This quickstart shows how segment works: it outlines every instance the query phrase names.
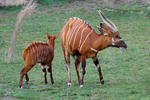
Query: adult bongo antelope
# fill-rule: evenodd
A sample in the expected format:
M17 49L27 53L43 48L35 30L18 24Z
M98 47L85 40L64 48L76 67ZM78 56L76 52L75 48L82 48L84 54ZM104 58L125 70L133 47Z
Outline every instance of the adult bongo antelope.
M75 17L70 19L63 28L61 32L61 44L64 55L65 61L67 65L68 79L68 85L71 85L71 78L70 59L70 54L73 56L75 56L75 66L77 74L78 80L80 87L83 87L86 63L86 59L88 58L92 58L94 63L96 66L99 73L99 76L101 84L104 84L103 76L101 70L101 69L97 56L98 51L100 51L108 47L127 48L127 46L123 40L120 36L120 33L119 33L117 28L116 25L104 16L101 11L98 11L99 14L103 22L104 23L100 23L100 25L99 32L100 30L101 34L99 34L89 25L84 21L80 19ZM82 63L82 79L80 76L80 70L79 66L81 61Z

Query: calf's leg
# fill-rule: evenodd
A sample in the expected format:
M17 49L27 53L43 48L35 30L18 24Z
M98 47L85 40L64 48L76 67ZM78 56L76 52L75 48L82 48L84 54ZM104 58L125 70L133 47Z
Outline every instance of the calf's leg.
M48 64L48 71L50 75L51 84L54 84L53 76L52 72L52 68L51 64Z
M49 83L47 81L47 73L46 68L43 68L42 70L44 73L44 77L45 81L44 79L45 84Z
M20 75L19 87L20 87L21 89L23 80L24 74L26 76L26 80L28 83L28 78L29 80L27 73L34 65L27 65L21 70Z
M27 72L25 75L26 80L26 84L28 84L29 78Z

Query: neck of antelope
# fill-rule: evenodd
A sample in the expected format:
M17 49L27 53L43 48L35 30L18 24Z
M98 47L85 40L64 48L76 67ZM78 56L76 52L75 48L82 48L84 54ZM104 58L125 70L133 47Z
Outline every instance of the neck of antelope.
M98 51L102 50L108 47L112 44L112 38L111 37L107 37L103 35L99 34L101 35L98 35L98 36L94 43L93 44L92 48L96 49Z
M48 39L48 44L51 49L54 49L55 44L54 41L49 41Z

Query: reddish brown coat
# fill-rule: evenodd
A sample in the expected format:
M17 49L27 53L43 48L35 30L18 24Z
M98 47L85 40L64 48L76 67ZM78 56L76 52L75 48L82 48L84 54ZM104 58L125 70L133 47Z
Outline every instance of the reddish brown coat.
M61 32L61 38L60 36L62 49L64 53L64 57L67 65L68 77L68 85L71 85L71 79L70 60L70 54L73 56L75 56L75 64L78 80L79 83L82 87L83 85L83 81L85 72L86 60L88 58L92 58L94 63L96 66L98 70L101 83L104 84L103 75L102 77L101 69L97 56L98 51L100 51L106 48L111 46L121 48L125 48L127 47L125 43L120 36L116 26L101 13L101 11L99 11L99 13L104 23L101 23L100 26L99 30L101 31L101 34L99 34L88 24L84 21L78 18L71 18L66 24L63 28ZM81 61L82 63L82 80L80 77L80 70L79 66Z
M45 64L49 62L53 59L54 55L54 51L52 46L50 47L47 43L39 42L35 42L31 44L25 49L24 50L22 54L22 57L25 63L31 65L33 65L37 63L45 63Z
M46 66L48 66L48 72L50 73L51 83L53 84L54 82L52 74L52 66L51 66L54 55L54 48L55 44L54 40L57 39L58 35L59 34L52 36L54 35L48 35L48 34L47 32L48 43L39 42L35 42L31 44L26 48L24 50L22 54L22 57L25 63L25 67L21 70L20 74L20 78L19 87L23 86L22 85L22 83L24 75L25 75L26 79L26 83L28 83L29 79L28 74L27 76L27 72L37 63L40 63L43 68L44 75L45 79L45 84L47 84L47 80L46 76L47 74L45 65Z

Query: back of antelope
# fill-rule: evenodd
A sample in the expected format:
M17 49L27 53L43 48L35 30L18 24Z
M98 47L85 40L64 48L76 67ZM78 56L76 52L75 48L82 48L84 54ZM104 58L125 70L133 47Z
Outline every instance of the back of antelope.
M98 11L98 12L100 16L103 21L103 23L100 23L99 32L100 30L101 34L99 34L88 24L84 21L80 19L75 17L70 19L63 28L61 32L61 44L64 55L65 61L67 65L68 77L68 85L71 85L71 79L70 60L70 55L75 56L75 66L77 74L78 80L79 85L80 83L80 87L83 87L86 63L86 59L88 58L92 58L94 63L96 66L99 73L99 76L101 84L104 84L103 76L101 70L97 56L98 51L100 51L106 48L110 47L127 48L127 46L123 40L120 36L120 34L118 31L117 27L108 19L103 15L101 11ZM82 63L82 77L80 77L80 70L79 66L81 61Z
M55 35L48 35L48 32L47 35L48 43L39 42L35 42L31 44L26 48L24 50L22 54L22 57L25 63L25 65L23 69L21 70L20 75L20 79L19 86L21 89L23 80L23 78L25 74L26 82L28 85L29 78L27 74L28 71L31 70L36 63L40 63L43 71L44 73L45 80L45 84L47 84L47 80L46 76L47 74L46 69L48 66L48 71L50 74L51 83L53 84L54 82L52 74L52 62L54 55L55 39L57 39L58 35L59 34Z

